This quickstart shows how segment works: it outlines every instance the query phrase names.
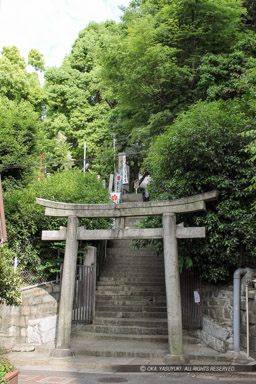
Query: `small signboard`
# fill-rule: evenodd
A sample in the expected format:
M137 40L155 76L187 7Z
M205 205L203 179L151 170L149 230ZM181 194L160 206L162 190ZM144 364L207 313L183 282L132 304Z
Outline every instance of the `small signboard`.
M194 300L196 304L200 304L200 295L198 291L194 291Z
M111 193L111 198L114 203L118 204L120 201L121 193L118 193L115 192Z

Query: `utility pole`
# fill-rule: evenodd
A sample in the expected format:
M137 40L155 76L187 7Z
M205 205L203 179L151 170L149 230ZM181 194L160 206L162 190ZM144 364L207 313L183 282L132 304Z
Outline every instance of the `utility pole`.
M116 137L115 139L116 135L117 134L113 133L113 143L114 157L114 176L116 172L115 159L116 145Z
M3 200L2 189L1 178L1 174L0 176L0 245L7 241L7 236L5 220L4 207Z
M85 176L86 166L86 141L84 141L84 153L83 166L83 170Z

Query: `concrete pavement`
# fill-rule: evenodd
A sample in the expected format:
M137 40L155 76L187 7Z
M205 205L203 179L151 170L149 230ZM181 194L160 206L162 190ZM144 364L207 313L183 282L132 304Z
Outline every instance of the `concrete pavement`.
M17 346L16 351L9 351L9 358L16 367L21 370L54 370L79 372L84 369L96 372L116 372L114 366L125 365L160 365L164 364L164 357L157 358L129 357L129 350L127 350L127 356L123 357L118 357L118 352L115 357L99 356L99 357L87 355L79 352L80 339L73 342L73 349L77 351L76 355L72 357L62 358L52 358L50 355L55 345L51 344L35 347L33 351L27 352L25 346ZM189 364L214 364L223 364L227 365L234 364L251 364L256 361L251 358L247 359L246 354L242 353L229 352L222 354L212 349L207 347L200 343L196 344L185 343L184 348L184 353L189 359ZM108 347L116 350L117 346L112 343L108 340L97 340L98 345L97 348L106 348L106 343L108 343ZM94 339L91 343L95 343Z
M44 371L34 371L22 370L19 375L19 384L81 384L114 383L143 384L145 383L150 384L216 384L222 383L251 384L255 383L255 378L246 376L222 375L213 375L185 373L160 373L162 374L146 373L135 374L129 373L118 374L114 373L91 373L87 371L76 372Z

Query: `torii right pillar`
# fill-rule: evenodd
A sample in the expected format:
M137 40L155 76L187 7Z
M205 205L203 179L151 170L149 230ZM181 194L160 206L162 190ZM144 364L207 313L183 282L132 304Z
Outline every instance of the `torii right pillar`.
M163 229L164 251L165 277L166 290L167 308L168 334L169 350L170 354L166 355L165 362L171 364L185 364L188 360L183 352L182 316L181 296L180 289L180 279L178 257L178 249L177 238L182 238L205 237L205 227L193 228L186 228L176 225L176 213L169 213L167 214L163 214Z

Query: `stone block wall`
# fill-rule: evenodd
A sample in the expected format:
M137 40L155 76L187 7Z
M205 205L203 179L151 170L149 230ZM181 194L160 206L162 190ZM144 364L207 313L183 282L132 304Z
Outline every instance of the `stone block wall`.
M54 341L55 337L60 290L59 285L53 283L31 288L29 288L22 290L21 301L21 306L14 306L0 305L0 346L6 348L11 348L17 345L24 344L42 344Z
M203 284L202 286L203 314L220 323L226 325L232 325L233 321L233 286L225 286L217 285Z
M203 322L202 329L197 331L197 335L204 344L220 352L225 352L233 349L233 287L219 286L204 284L202 286L202 300Z
M254 290L249 290L249 326L250 336L249 340L250 348L250 356L256 358L256 289L252 289ZM247 328L246 305L246 297L244 292L242 292L241 301L241 326L240 330L241 332L240 341L242 350L246 351L247 349Z
M197 331L197 335L203 343L220 352L225 352L229 350L233 350L233 286L222 286L203 284L202 289L202 296L203 324L202 329ZM250 356L256 358L256 289L254 289L249 291L249 310L250 332ZM241 283L241 305L240 320L241 324L240 333L241 350L246 352L247 343L246 330L246 303L244 286Z

